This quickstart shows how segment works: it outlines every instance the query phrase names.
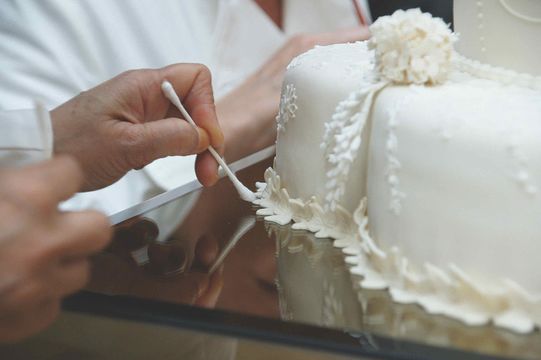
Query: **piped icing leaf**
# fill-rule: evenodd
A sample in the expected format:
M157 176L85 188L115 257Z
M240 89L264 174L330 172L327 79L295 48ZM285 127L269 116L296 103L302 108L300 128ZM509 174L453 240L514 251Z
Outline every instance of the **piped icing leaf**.
M265 173L266 186L258 186L259 204L272 210L260 215L267 215L266 220L278 223L286 223L295 218L301 218L306 229L335 239L334 245L343 248L346 263L351 266L350 273L364 277L360 282L361 287L369 289L388 289L393 300L400 303L417 303L430 313L441 314L458 319L470 325L482 325L492 321L496 325L521 333L526 333L541 325L541 298L527 291L519 285L507 279L495 279L490 284L486 284L452 264L437 266L427 263L415 264L397 247L381 248L369 232L366 197L361 201L357 210L352 215L338 205L335 211L324 210L315 198L305 201L301 199L292 199L281 185L280 177L270 168Z

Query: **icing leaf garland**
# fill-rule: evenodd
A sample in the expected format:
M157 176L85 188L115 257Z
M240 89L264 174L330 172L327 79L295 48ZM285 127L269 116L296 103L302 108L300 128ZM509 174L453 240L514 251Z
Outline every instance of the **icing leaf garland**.
M456 40L456 36L440 18L435 18L427 13L422 13L419 9L397 10L393 15L379 18L370 28L372 36L368 46L375 51L376 61L376 67L381 77L389 81L400 84L439 84L444 82L452 67L453 45Z
M363 198L353 215L339 205L336 212L325 212L316 199L305 201L299 198L291 198L282 186L279 176L270 167L265 173L266 183L258 183L257 204L264 207L256 212L268 221L286 225L291 220L297 221L300 210L304 223L296 229L305 229L335 239L334 246L342 248L346 263L351 265L350 270L351 274L363 276L359 283L362 288L377 290L388 289L393 300L399 303L416 303L430 313L439 314L458 319L470 325L484 325L492 321L495 325L521 333L528 333L541 326L541 298L527 291L517 283L507 279L498 279L490 284L483 282L451 263L441 267L428 263L414 263L398 247L382 248L370 234L367 210L367 199ZM291 236L291 230L287 229L285 233Z

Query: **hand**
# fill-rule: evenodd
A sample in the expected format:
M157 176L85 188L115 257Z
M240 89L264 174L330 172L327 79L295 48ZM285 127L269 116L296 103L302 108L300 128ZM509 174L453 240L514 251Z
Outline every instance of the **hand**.
M196 163L196 174L203 185L211 185L218 180L218 165L206 149L211 143L219 152L223 152L223 136L216 119L210 72L203 65L189 64L178 64L155 70L138 70L126 72L94 88L83 93L55 109L51 112L54 135L54 150L57 154L66 153L75 157L82 165L84 176L83 190L94 190L111 184L120 178L131 169L139 169L159 158L175 155L199 154ZM161 82L167 79L172 83L190 114L198 126L197 132L187 121L182 119L180 114L161 92Z
M22 169L0 171L0 341L15 341L43 329L54 320L58 313L62 297L74 292L84 286L89 276L89 264L87 257L101 249L106 245L111 235L111 228L107 218L96 212L63 213L58 211L58 203L68 198L79 189L82 179L82 174L76 162L72 158L62 157L57 159Z
M317 45L327 45L367 39L369 35L368 29L364 27L320 34L310 34L298 35L292 38L254 74L249 77L238 87L217 102L216 107L219 121L224 133L226 141L226 158L230 161L234 161L273 144L276 138L276 129L275 118L277 114L279 105L281 88L286 68L293 58Z

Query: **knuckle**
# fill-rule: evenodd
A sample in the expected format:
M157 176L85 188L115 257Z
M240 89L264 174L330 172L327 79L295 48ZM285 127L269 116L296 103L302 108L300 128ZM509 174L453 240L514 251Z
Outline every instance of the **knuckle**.
M137 77L140 70L137 70L131 69L126 71L125 71L120 74L119 75L118 77L124 81L133 81L133 79Z
M206 79L210 81L211 77L212 77L210 69L205 65L203 64L196 64L197 68L198 66L199 76L200 76L204 79Z
M151 70L147 69L132 69L121 73L118 77L120 83L127 87L136 89L146 85L144 80L146 79Z
M140 129L137 125L133 125L125 127L121 134L121 145L126 148L131 149L140 147L143 140L143 135Z
M214 96L212 88L212 76L210 70L204 65L200 64L196 64L198 69L194 83L192 87L191 92L194 94L201 95L200 100L205 99L205 103L214 103Z
M123 73L125 77L128 81L132 81L135 83L139 83L150 75L154 73L154 70L148 69L137 69L133 70L128 70Z
M139 166L143 166L153 161L157 157L160 152L164 138L162 133L150 124L146 123L144 124L138 125L143 129L144 139L143 138L144 145L139 148L138 152L138 156Z
M130 125L125 128L120 135L120 144L124 158L125 165L129 168L136 168L144 165L147 158L147 152L145 146L145 135L140 126L138 125Z

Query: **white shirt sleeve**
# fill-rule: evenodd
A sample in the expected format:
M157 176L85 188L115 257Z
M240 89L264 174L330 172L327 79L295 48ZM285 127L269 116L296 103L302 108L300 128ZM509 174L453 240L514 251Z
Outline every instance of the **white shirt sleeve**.
M48 112L42 105L38 105L35 109L27 110L0 111L0 167L22 166L34 163L50 158L52 154L53 140L53 135L50 117Z
M155 68L179 62L199 62L207 65L212 69L215 96L224 95L258 68L295 32L326 31L357 24L350 0L333 0L317 2L310 0L286 0L285 5L285 32L281 31L251 0L141 0L135 1L113 0L1 0L0 21L0 110L31 107L29 99L42 99L48 108L53 108L79 93L128 69L143 68ZM140 171L132 171L120 181L105 189L79 195L70 203L76 208L94 207L111 213L130 206L166 189L171 189L195 179L194 156L186 157L170 157L156 161Z

